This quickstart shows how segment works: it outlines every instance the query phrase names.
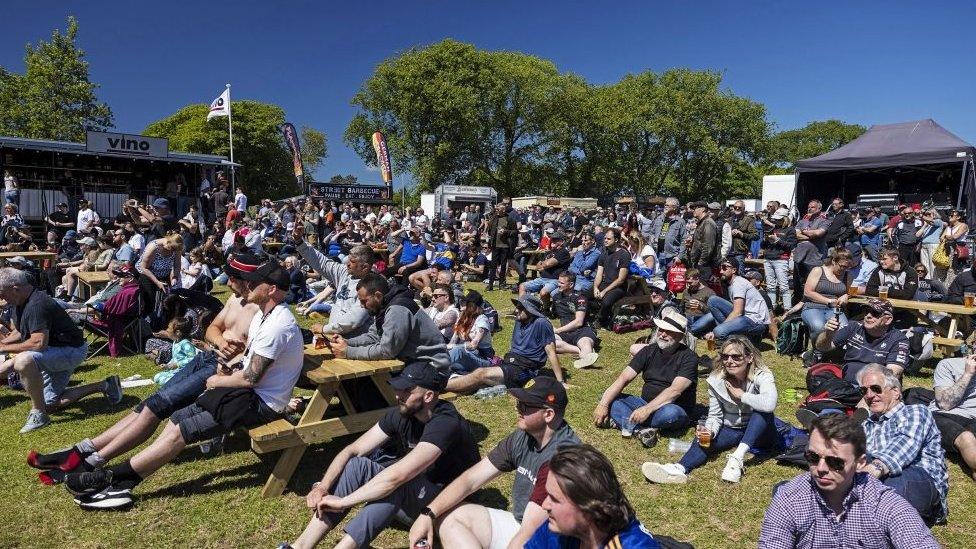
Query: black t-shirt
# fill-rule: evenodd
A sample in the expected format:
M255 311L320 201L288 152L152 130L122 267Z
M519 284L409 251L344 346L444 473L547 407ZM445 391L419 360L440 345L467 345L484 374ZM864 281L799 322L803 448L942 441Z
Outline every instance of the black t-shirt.
M560 247L562 248L552 250L546 256L544 260L555 258L557 261L555 265L547 269L542 270L540 273L540 278L554 279L570 265L572 258L569 252L565 247Z
M64 212L57 210L50 213L48 217L52 222L59 223L72 223L73 221L68 212ZM51 230L55 231L61 239L70 227L51 226Z
M696 400L697 368L698 358L695 352L689 349L683 344L679 344L672 353L667 354L660 349L656 343L651 343L639 351L631 361L629 368L640 374L644 382L642 390L642 398L649 403L660 394L665 388L670 387L676 377L683 377L691 381L691 385L673 402L691 415L694 411Z
M168 232L177 230L178 224L175 216L168 214L160 216L160 218L151 225L150 230L153 239L157 239L166 237Z
M554 315L560 320L561 326L572 322L575 318L576 313L581 311L586 313L588 308L588 299L585 294L577 291L571 291L567 293L558 292L552 296L552 310ZM587 321L584 315L584 323Z
M421 442L426 442L436 446L443 452L425 473L428 479L435 484L448 484L480 460L479 452L466 420L461 416L453 404L441 400L435 407L430 421L423 423L412 416L404 417L397 408L389 409L378 423L381 430L397 443L397 457L402 458Z
M77 347L83 345L84 339L82 331L71 319L67 314L52 298L42 291L36 290L31 293L26 303L19 307L14 307L13 318L14 324L21 335L22 341L26 341L33 332L45 331L49 332L48 347Z
M621 248L617 248L613 253L608 254L604 252L601 256L598 265L603 267L603 276L600 287L601 290L610 285L617 278L620 269L629 269L630 259L630 254L625 250Z

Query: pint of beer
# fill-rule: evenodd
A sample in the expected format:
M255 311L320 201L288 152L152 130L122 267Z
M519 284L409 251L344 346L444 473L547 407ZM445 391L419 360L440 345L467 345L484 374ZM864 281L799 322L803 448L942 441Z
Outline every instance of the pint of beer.
M976 293L970 292L965 292L964 294L963 305L966 307L973 307L976 300Z
M700 447L705 448L710 447L712 435L711 431L707 429L706 425L706 420L703 419L698 421L698 427L696 431L696 435L698 439Z
M888 291L889 287L886 285L881 285L883 286L879 286L878 295L879 298L883 300L887 300L888 298Z

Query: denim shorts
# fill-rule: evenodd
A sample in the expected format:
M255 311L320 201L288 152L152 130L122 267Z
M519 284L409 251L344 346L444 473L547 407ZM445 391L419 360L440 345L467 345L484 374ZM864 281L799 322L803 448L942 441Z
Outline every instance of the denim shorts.
M529 293L538 293L545 289L551 294L558 286L558 280L547 278L537 278L535 279L529 280L523 284L524 290Z
M46 405L56 405L60 400L61 396L67 387L73 373L85 360L88 350L88 343L84 342L80 347L48 347L41 351L24 351L37 365L43 380L43 394Z
M179 369L167 383L134 408L138 414L144 407L148 407L158 419L165 419L171 416L175 411L193 404L198 396L206 390L206 380L216 373L217 361L216 355L212 352L200 352L187 364Z

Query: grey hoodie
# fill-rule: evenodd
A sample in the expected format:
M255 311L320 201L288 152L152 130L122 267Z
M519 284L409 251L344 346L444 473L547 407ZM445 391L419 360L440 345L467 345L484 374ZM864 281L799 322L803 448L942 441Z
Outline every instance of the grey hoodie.
M335 304L332 309L329 318L329 322L324 327L325 333L334 333L342 335L347 339L365 334L369 327L370 314L362 306L359 301L356 288L360 279L351 277L347 268L344 264L331 260L319 251L302 241L296 249L308 264L335 288Z

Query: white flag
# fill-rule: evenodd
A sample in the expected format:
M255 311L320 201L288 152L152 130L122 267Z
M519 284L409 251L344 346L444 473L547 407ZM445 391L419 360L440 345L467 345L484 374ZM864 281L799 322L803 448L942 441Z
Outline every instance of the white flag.
M214 117L227 116L229 115L230 103L230 90L228 87L224 92L211 103L209 112L207 118L208 121Z

